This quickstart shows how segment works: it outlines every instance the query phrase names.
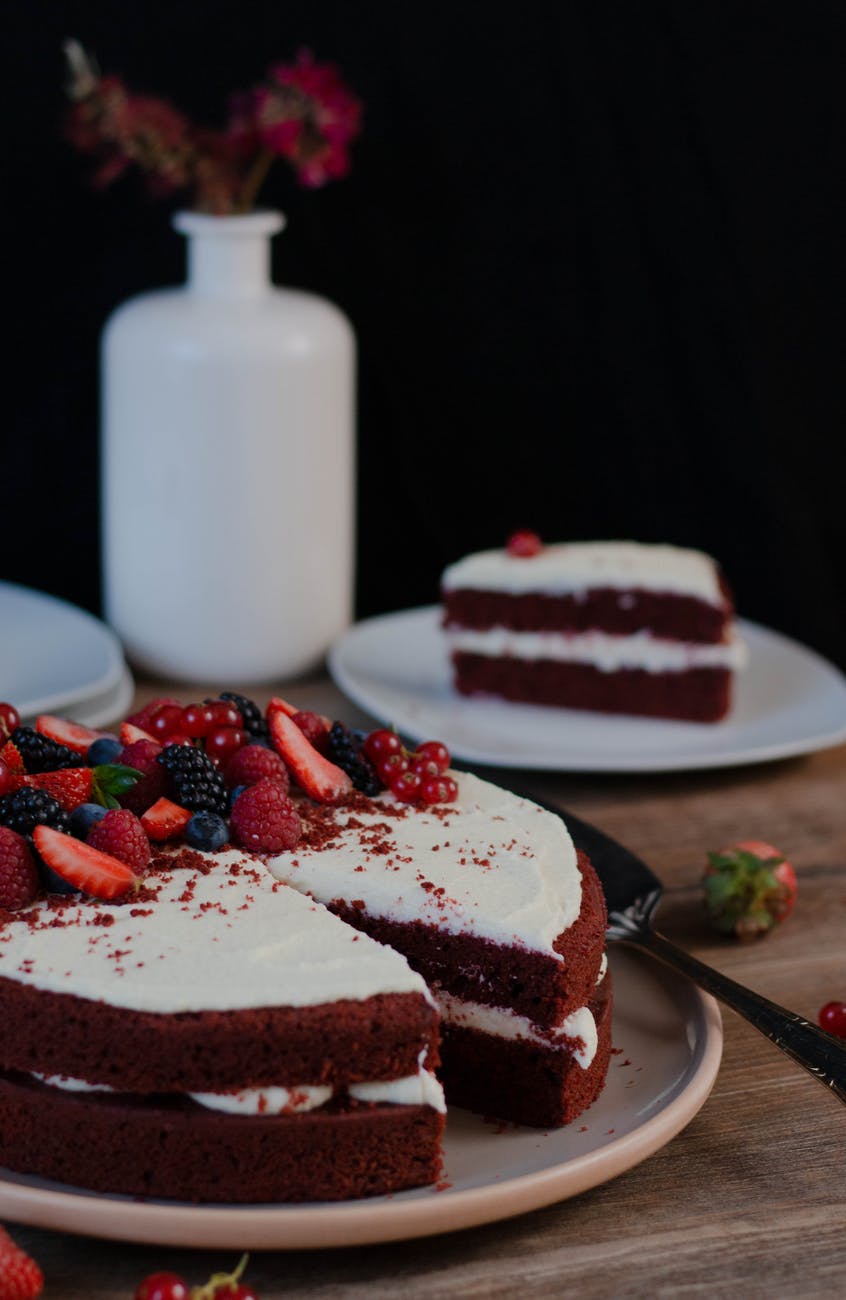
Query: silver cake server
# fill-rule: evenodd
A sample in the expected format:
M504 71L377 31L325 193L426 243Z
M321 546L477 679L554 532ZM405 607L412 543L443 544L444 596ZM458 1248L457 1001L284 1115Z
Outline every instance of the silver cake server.
M625 943L649 954L683 974L747 1020L846 1104L846 1043L724 975L683 951L653 928L653 917L664 890L660 880L639 858L597 828L545 802L544 806L562 816L577 847L588 855L604 888L609 914L607 940Z

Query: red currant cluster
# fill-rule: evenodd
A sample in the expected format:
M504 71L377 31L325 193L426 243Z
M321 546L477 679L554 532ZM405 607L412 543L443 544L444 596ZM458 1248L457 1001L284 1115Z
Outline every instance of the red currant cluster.
M184 707L176 703L162 703L147 719L142 728L161 744L190 744L197 740L203 740L206 754L222 769L234 754L251 739L243 726L243 718L234 704L226 701L215 701L208 703L191 703Z
M171 1272L161 1272L150 1275L141 1282L135 1292L134 1300L225 1300L259 1300L258 1294L253 1287L241 1281L249 1257L244 1255L235 1270L230 1273L215 1273L203 1286L189 1287L179 1275Z
M12 704L5 702L0 702L0 746L20 724L20 716L18 711Z
M823 1006L819 1013L818 1022L821 1028L829 1033L841 1038L846 1038L846 1002L838 1001L832 1001Z
M364 752L374 765L380 779L401 802L433 804L455 801L458 791L457 782L445 775L450 765L450 752L440 741L427 741L414 751L408 751L395 731L383 728L370 733L364 741Z

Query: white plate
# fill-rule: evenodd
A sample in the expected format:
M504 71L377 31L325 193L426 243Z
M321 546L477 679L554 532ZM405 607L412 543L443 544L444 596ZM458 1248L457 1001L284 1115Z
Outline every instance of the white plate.
M92 713L102 715L103 707L113 701L120 705L126 694L127 670L119 640L108 627L86 611L47 594L0 581L0 698L14 704L24 719L30 719L41 713L63 713L89 725Z
M445 1142L445 1172L439 1186L354 1202L243 1207L202 1207L94 1194L8 1173L0 1175L0 1218L87 1235L174 1246L229 1248L236 1250L306 1248L371 1243L434 1234L506 1218L577 1194L625 1171L665 1145L691 1120L706 1100L718 1071L722 1047L722 1026L716 1002L687 981L646 958L616 948L610 955L615 987L612 1058L606 1088L594 1106L570 1126L548 1132L494 1124L456 1108L449 1114Z
M488 697L464 697L453 691L447 650L440 628L440 608L431 606L373 618L351 628L330 651L329 668L336 683L357 705L417 741L432 738L442 740L456 757L469 762L510 767L595 772L686 770L761 762L834 746L846 740L846 681L838 669L806 647L759 625L742 620L738 624L751 653L747 669L739 675L733 712L723 723L701 724L617 716L505 702Z

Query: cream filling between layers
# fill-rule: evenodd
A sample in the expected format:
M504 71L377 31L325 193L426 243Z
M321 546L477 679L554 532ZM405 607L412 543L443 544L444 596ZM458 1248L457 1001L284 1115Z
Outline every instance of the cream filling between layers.
M595 631L573 634L554 632L519 632L503 627L496 627L485 631L466 629L447 629L445 633L451 651L477 654L495 658L508 657L532 662L542 660L588 664L604 672L614 672L623 669L641 669L652 673L683 672L697 668L722 668L740 671L749 658L746 645L734 632L727 643L695 643L657 638L645 631L624 635L616 635Z
M536 593L553 595L574 594L602 588L646 591L690 596L720 608L726 605L715 562L705 553L685 548L620 541L559 543L544 546L536 555L529 557L512 556L504 549L472 553L450 566L442 574L441 586L444 591L465 589L495 591L513 594Z
M304 1085L290 1088L282 1087L252 1088L220 1093L206 1092L185 1094L204 1108L242 1116L274 1116L306 1113L323 1107L335 1094L333 1088L323 1085ZM433 1074L422 1066L416 1074L393 1080L382 1080L351 1085L346 1090L349 1096L364 1102L400 1105L427 1105L442 1113L447 1113L443 1089ZM115 1093L115 1089L105 1085L93 1085L84 1081L61 1075L46 1076L36 1073L32 1076L47 1086L73 1092Z
M437 998L439 1010L444 1022L457 1027L473 1029L495 1037L518 1041L528 1041L551 1050L572 1050L573 1059L584 1069L588 1068L596 1055L598 1040L596 1021L587 1005L571 1013L555 1029L545 1029L537 1026L526 1017L505 1008L493 1007L457 998L443 991L438 991ZM572 1042L566 1040L576 1040L575 1049Z

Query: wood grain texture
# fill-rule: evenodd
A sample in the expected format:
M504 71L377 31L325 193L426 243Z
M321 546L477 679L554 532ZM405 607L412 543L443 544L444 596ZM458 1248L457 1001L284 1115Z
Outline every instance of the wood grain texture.
M582 1196L515 1219L438 1238L340 1251L254 1254L248 1278L265 1300L301 1296L322 1300L383 1300L535 1296L600 1297L809 1297L843 1295L846 1264L846 1113L839 1102L734 1014L724 1010L725 1050L717 1085L702 1111L671 1144L627 1174ZM645 858L667 884L657 926L681 946L745 984L814 1021L823 1002L846 995L846 747L788 762L713 772L633 777L490 771L492 780L526 789L595 823ZM706 852L736 838L760 838L776 843L795 862L800 897L791 920L764 940L748 946L723 940L708 930L701 912L699 883ZM131 1297L139 1280L154 1269L174 1269L196 1284L235 1259L212 1252L136 1247L7 1225L40 1262L49 1281L46 1296L74 1300ZM299 704L355 722L368 722L323 678L287 687ZM165 689L187 700L216 692L200 687ZM158 684L139 689L139 701L164 690ZM270 692L251 692L263 704Z

